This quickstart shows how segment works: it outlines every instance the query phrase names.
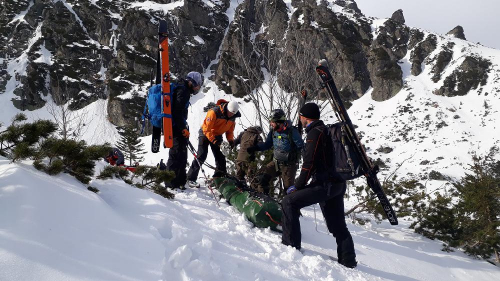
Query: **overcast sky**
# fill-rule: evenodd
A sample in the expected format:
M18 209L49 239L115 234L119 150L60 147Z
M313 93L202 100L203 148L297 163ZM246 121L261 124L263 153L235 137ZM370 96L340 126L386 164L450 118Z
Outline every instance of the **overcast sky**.
M363 13L367 16L382 18L389 18L396 9L402 9L406 22L407 26L420 28L440 34L445 34L456 26L461 25L464 29L465 36L467 40L500 50L500 0L355 0Z

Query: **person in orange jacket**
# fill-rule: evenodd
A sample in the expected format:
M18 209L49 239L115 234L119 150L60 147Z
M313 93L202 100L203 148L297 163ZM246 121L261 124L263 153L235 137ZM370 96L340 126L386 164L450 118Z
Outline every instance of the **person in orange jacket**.
M234 148L234 137L235 119L241 116L238 103L234 101L228 102L222 99L217 101L217 106L208 111L201 128L200 131L197 160L195 158L192 163L187 175L188 183L191 187L200 187L196 182L200 168L198 161L203 165L208 153L209 145L215 157L216 169L220 172L225 174L227 172L226 167L226 160L220 149L220 147L223 141L222 134L225 134L231 148Z

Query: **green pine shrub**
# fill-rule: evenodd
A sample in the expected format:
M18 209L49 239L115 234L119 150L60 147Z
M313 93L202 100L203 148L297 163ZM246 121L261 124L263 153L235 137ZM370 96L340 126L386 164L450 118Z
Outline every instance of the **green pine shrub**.
M30 123L21 123L27 120L26 116L23 114L19 114L14 117L12 124L4 131L0 133L0 155L7 157L13 161L15 161L34 157L37 153L39 149L39 143L43 140L49 138L57 129L56 124L47 120L40 120Z
M86 141L79 141L68 139L63 139L49 138L40 144L40 150L37 154L35 160L39 160L36 165L41 168L46 172L53 175L63 172L68 173L83 183L88 184L90 181L94 173L95 162L106 155L110 148L108 144L87 146ZM43 159L48 159L49 163L48 165L44 165L39 161Z

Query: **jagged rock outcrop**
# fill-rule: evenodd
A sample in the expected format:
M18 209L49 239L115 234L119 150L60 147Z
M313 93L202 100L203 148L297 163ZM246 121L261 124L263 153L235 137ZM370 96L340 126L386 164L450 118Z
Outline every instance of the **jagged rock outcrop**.
M336 4L345 8L352 12L359 14L361 14L361 10L358 7L356 2L352 0L336 0L335 3Z
M464 35L464 30L462 26L458 25L447 33L447 35L450 35L456 38L457 38L461 39L466 40L465 33Z
M405 19L403 14L403 10L401 9L399 9L392 14L391 19L396 22L402 24L404 24L405 23Z
M262 84L264 77L261 66L264 66L269 72L274 74L279 63L280 58L280 54L277 48L283 40L283 35L286 30L288 20L287 7L282 0L269 1L259 0L246 0L237 8L234 19L222 43L220 61L217 67L215 79L216 84L227 92L239 97L243 97Z
M453 50L454 43L450 41L447 45L442 47L442 49L435 59L435 63L431 71L434 75L431 78L433 82L437 83L441 78L441 74L452 59L453 55Z
M373 100L381 101L389 99L399 92L403 85L403 73L398 63L406 54L408 47L408 42L410 38L410 29L405 25L395 21L389 18L379 29L379 34L371 46L369 63L368 68L370 72L373 89L372 96Z
M317 63L319 58L326 58L330 63L330 67L339 89L345 101L351 101L359 97L369 88L371 83L367 65L367 59L366 55L371 41L371 30L368 22L360 22L356 25L343 16L323 7L312 4L302 3L297 9L292 17L287 35L287 43L282 59L288 64L281 73L280 79L284 88L293 92L298 92L299 87L318 80L314 71L314 67Z
M427 57L436 49L437 43L437 36L431 34L426 37L426 39L418 44L411 53L410 58L411 63L412 61L411 74L417 77L422 71L422 64Z
M472 89L476 89L480 86L484 86L486 84L488 77L488 72L492 62L482 58L469 56L464 59L464 60L460 66L452 74L445 78L443 85L440 89L436 90L434 94L446 96L462 96L467 94Z
M414 29L416 28L410 30L410 38L408 44L408 48L409 50L413 49L416 45L424 39L425 34L421 31L418 29Z
M318 87L314 86L318 80L314 71L314 66L320 58L325 58L333 62L332 69L333 74L346 99L351 100L358 97L368 89L370 85L369 74L366 66L367 60L365 54L371 41L371 32L368 22L358 26L341 15L336 14L323 3L319 7L316 1L292 1L295 10L288 21L287 8L283 1L255 1L247 0L239 7L232 25L223 43L221 61L217 70L215 79L219 86L237 96L244 96L260 85L264 76L261 70L263 66L270 73L277 75L280 87L290 92L297 93L304 87L314 91ZM340 4L350 5L344 2Z
M163 11L144 10L139 8L132 8L127 1L106 1L95 3L91 1L58 1L36 0L30 4L29 1L8 1L7 5L3 6L0 15L0 22L4 23L0 30L0 36L7 40L15 38L12 43L1 47L0 54L5 58L13 57L25 65L26 71L19 70L14 78L22 84L13 92L18 98L13 101L15 106L24 110L31 110L45 106L46 95L51 94L56 104L68 103L71 109L79 109L100 98L112 98L114 103L121 102L123 106L113 106L109 108L118 108L129 107L128 102L115 97L140 90L140 86L149 84L151 70L155 67L157 39L157 23L159 18L164 18ZM170 49L171 58L170 63L173 76L181 76L192 70L203 71L216 56L229 20L225 13L229 5L229 0L220 1L210 6L199 0L184 0L184 5L172 11L172 16L168 17L171 44ZM122 126L131 121L112 117L126 115L121 108L119 113L110 112L110 119L114 124ZM9 79L6 71L7 62L3 60L3 66L0 75L0 89L4 88ZM26 15L20 20L13 20L17 15L22 15L24 10ZM156 2L171 3L167 0L162 0Z

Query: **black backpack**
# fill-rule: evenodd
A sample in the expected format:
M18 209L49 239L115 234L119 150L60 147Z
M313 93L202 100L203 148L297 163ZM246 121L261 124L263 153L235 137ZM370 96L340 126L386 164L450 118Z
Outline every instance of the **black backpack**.
M344 181L351 180L359 177L365 174L362 165L362 160L357 153L355 144L349 141L346 130L346 125L343 121L335 124L326 125L327 134L331 140L333 149L329 171L330 177L337 179L335 180Z

